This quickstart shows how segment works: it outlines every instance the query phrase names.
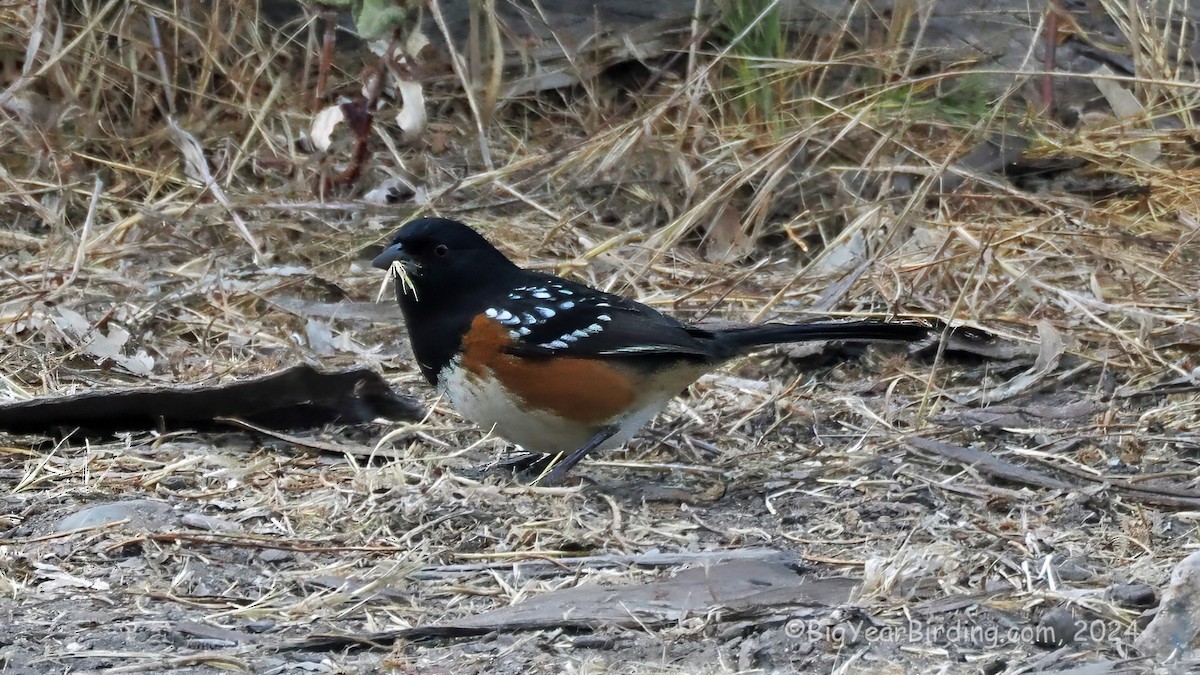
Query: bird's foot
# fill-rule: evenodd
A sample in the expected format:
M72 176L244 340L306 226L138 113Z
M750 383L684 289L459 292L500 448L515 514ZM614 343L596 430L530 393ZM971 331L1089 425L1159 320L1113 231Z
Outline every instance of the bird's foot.
M556 458L556 454L536 453L527 453L514 457L510 457L495 463L489 468L489 472L504 472L526 481L533 481L546 472Z

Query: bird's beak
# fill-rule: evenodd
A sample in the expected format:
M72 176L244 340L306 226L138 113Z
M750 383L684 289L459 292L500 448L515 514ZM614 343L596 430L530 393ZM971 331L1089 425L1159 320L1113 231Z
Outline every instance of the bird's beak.
M401 243L394 243L386 249L372 261L372 265L387 272L384 283L380 290L381 297L386 287L387 281L396 280L396 288L398 295L411 295L414 300L417 296L413 278L420 266L417 262L403 247Z
M409 254L404 249L401 243L397 243L388 247L372 261L373 267L387 271L391 269L394 263L398 262L407 269L411 270L415 262Z

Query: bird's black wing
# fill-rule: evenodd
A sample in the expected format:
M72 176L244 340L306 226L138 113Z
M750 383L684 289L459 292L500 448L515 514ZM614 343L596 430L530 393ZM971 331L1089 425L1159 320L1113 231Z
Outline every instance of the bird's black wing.
M585 357L608 356L680 355L706 359L712 357L712 347L705 338L707 333L690 328L673 318L642 304L555 276L531 273L526 278L527 282L493 301L486 311L487 316L507 327L514 342L505 348L509 353L524 356L574 356Z

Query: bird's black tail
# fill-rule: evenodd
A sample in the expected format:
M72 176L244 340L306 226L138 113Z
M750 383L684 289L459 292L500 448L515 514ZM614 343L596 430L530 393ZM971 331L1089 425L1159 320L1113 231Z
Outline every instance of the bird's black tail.
M868 320L851 321L823 321L801 324L765 324L714 331L714 337L726 358L750 351L758 347L783 343L832 340L859 342L885 341L890 342L919 342L938 335L945 327L925 322L912 320L894 321Z

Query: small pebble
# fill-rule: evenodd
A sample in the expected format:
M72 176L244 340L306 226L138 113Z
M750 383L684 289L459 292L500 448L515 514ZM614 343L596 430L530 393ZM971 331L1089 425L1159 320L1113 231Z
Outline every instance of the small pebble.
M1128 609L1147 609L1157 606L1158 598L1155 589L1147 584L1139 583L1129 583L1125 584L1115 584L1108 590L1112 600L1122 607Z
M283 562L293 559L294 555L291 551L269 548L261 551L258 556L261 561L271 563Z
M1078 635L1079 629L1074 615L1068 607L1060 606L1043 614L1037 625L1037 630L1035 634L1035 643L1042 647L1052 648L1061 647L1073 643Z
M181 523L191 528L219 532L241 531L242 529L240 525L224 519L197 513L188 513L181 517Z
M56 530L60 532L83 528L96 527L125 520L129 521L128 528L155 530L169 522L173 517L173 510L168 503L146 500L131 500L91 506L72 513L59 521Z

